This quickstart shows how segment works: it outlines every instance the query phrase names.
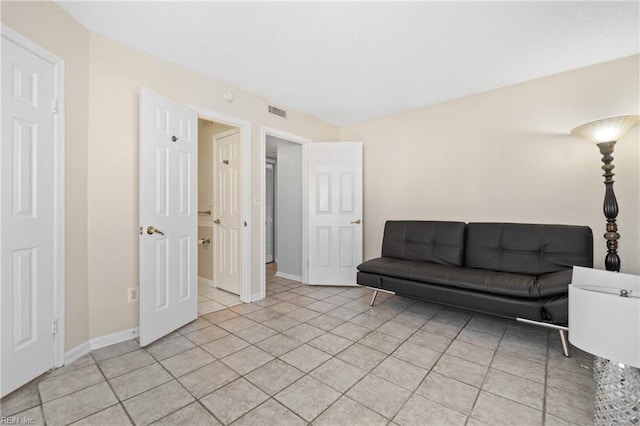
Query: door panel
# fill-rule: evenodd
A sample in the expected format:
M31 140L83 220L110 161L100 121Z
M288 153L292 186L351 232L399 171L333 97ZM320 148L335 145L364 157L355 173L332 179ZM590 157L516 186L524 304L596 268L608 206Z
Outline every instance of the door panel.
M54 366L54 335L52 330L54 289L54 181L54 116L52 105L55 94L55 68L52 64L3 37L2 42L2 139L0 151L1 188L0 205L0 240L1 360L0 395L5 395Z
M216 224L214 229L215 249L214 280L217 287L235 294L240 294L240 287L243 277L241 266L242 252L243 254L242 240L244 229L244 222L242 214L242 205L243 183L241 178L242 156L242 150L239 131L235 129L216 136L214 143L214 175L216 180L215 187L213 214L216 219Z
M274 262L274 245L275 247L274 238L275 234L274 229L274 222L275 188L275 169L273 164L266 164L266 186L265 229L265 257L266 263Z
M197 156L197 112L143 87L140 97L140 342L144 346L197 318L197 206L197 167L192 163ZM148 231L148 227L154 227L158 232Z
M329 142L327 143L312 143L307 145L308 170L309 234L309 271L308 280L309 284L356 285L356 267L362 260L362 144L358 142Z

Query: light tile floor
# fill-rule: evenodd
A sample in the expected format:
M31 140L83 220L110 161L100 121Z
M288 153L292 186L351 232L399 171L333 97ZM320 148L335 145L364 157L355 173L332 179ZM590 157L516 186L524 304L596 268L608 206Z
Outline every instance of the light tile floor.
M2 415L34 419L35 424L120 425L136 424L243 425L439 425L443 424L492 425L584 425L593 423L592 404L594 393L590 355L574 350L574 358L563 358L556 333L518 323L381 293L375 307L368 306L372 291L362 288L304 286L269 274L267 299L254 303L238 305L208 314L148 347L141 349L135 339L97 350L70 365L44 375L0 401Z
M199 281L198 286L198 314L203 315L237 305L241 303L239 295L234 294Z

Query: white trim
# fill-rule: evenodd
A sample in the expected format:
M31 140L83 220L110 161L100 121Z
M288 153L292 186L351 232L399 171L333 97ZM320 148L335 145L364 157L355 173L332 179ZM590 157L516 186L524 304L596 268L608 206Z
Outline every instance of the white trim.
M91 352L91 348L89 342L87 341L79 345L66 352L64 356L64 365L70 364L77 360L83 356Z
M265 296L260 293L256 293L252 295L252 297L251 301L253 302L258 301L264 299Z
M239 128L240 134L240 138L243 143L243 152L244 162L243 166L244 174L244 185L245 199L243 205L243 219L247 224L243 237L243 280L240 290L240 300L244 303L250 303L253 298L251 294L251 263L252 259L251 252L251 232L252 226L250 218L252 202L251 191L251 122L233 117L228 115L208 110L192 105L187 105L191 108L197 111L200 118L209 120Z
M4 24L0 24L0 32L4 38L27 50L54 66L54 95L58 102L58 111L54 116L54 210L53 215L54 227L53 231L54 251L53 265L54 269L53 284L53 315L57 322L58 332L55 337L54 348L54 367L63 366L65 360L66 311L65 304L66 277L65 262L65 143L66 139L65 128L66 108L65 97L65 64L64 60Z
M312 141L297 135L272 128L261 126L260 144L258 153L261 173L259 178L260 184L260 200L262 200L260 211L260 219L258 224L260 232L260 268L259 272L260 282L260 299L266 297L266 273L265 269L266 261L265 246L266 242L265 231L266 209L266 180L264 171L266 167L266 139L267 135L277 137L295 143L302 145L302 216L302 266L301 264L302 277L297 278L303 283L307 284L308 268L308 252L307 241L308 237L307 214L307 154L306 145Z
M139 336L139 328L135 327L117 332L107 335L91 339L90 339L88 343L91 351L95 350L118 343L128 340L136 338Z
M295 281L301 282L301 276L299 276L282 272L276 272L275 276L278 277Z

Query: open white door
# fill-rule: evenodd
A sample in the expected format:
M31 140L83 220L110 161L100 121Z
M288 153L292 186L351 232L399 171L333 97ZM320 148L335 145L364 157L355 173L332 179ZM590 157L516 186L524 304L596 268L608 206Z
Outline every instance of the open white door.
M56 116L56 71L56 65L38 53L42 49L30 43L15 43L16 37L7 38L8 30L3 27L1 44L2 108L2 136L0 148L0 267L1 335L0 396L6 395L54 366L55 352L54 286L63 254L58 252L62 219L56 216L57 203L63 201L57 185L58 168L62 166L55 153L60 147L59 130L60 123Z
M140 96L140 264L140 343L144 346L197 318L197 112L143 87Z
M215 218L214 237L214 280L216 287L239 295L243 278L243 247L244 235L243 202L244 198L242 165L244 164L242 147L239 129L233 129L215 136L214 147L214 199L213 214Z
M356 266L362 262L362 142L318 142L307 144L308 176L308 249L309 263L308 284L343 285L356 285Z

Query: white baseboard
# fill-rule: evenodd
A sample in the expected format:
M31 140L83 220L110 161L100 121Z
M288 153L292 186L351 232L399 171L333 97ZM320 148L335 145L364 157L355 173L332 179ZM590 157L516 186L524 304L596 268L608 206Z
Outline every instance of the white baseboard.
M198 277L198 283L201 284L210 285L208 286L214 287L214 283L213 281L202 277Z
M64 365L69 364L77 360L91 351L90 345L88 341L73 348L65 353L64 360Z
M251 302L255 302L263 299L266 297L265 293L261 292L257 293L256 293L251 296Z
M92 351L117 343L138 337L139 333L139 329L137 327L92 339L77 346L65 353L65 360L64 364L66 365L71 363Z
M139 333L139 328L137 327L107 335L88 340L91 350L95 350L104 347L117 343L128 340L138 337Z
M274 276L287 279L300 282L302 281L301 276L285 273L278 271Z

